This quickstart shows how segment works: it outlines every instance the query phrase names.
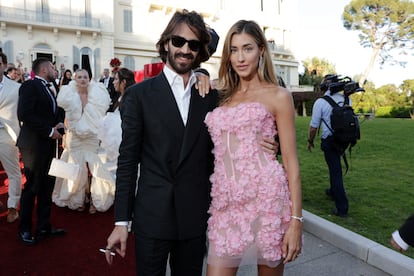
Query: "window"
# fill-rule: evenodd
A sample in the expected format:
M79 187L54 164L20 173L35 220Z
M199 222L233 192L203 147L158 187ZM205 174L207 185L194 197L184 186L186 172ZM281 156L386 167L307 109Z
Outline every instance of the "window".
M41 0L36 3L36 17L38 21L43 22L48 22L50 21L49 6L49 0Z
M131 56L126 56L124 59L124 66L129 69L133 71L135 70L135 61L133 57Z
M124 32L131 33L132 33L133 30L132 29L133 23L132 10L125 10L123 11L124 17Z
M8 61L11 62L12 62L14 55L13 48L13 41L9 40L2 43L0 40L0 49L2 49L2 52L8 57ZM2 73L1 71L0 73Z

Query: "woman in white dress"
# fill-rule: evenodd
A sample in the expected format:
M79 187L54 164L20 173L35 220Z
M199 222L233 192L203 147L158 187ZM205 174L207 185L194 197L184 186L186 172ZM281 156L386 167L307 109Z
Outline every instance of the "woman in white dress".
M98 137L101 141L101 146L104 152L102 155L108 168L111 172L114 177L116 172L116 166L117 158L119 154L119 146L121 142L122 138L121 120L120 113L120 108L121 100L123 96L126 89L131 85L135 84L134 73L130 70L126 68L120 68L114 75L114 79L113 83L115 91L121 95L118 99L118 102L114 104L114 112L108 112L105 117L101 119L100 126L98 133Z
M65 135L63 144L64 148L61 159L66 162L79 164L80 168L79 173L74 181L69 179L57 178L52 198L56 205L63 207L66 206L72 209L82 211L85 209L85 203L90 202L89 213L94 214L97 210L103 212L109 209L113 203L115 190L115 183L114 179L101 160L98 154L99 146L98 132L100 120L104 117L110 104L110 98L108 92L102 83L91 82L87 71L83 69L76 71L75 80L70 82L69 85L63 86L58 95L57 100L58 105L65 110L65 123L67 131ZM90 198L87 196L90 192Z

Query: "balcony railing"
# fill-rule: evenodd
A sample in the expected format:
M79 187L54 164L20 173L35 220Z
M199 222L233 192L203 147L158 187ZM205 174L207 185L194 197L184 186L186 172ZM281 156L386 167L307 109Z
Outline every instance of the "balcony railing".
M271 53L287 55L293 55L292 51L284 46L284 45L275 44L274 42L268 41L268 43L269 49Z
M5 21L20 23L28 23L32 24L34 23L55 25L77 27L82 27L98 29L100 28L100 20L96 18L88 18L80 16L74 16L63 14L41 12L29 10L0 6L0 20Z

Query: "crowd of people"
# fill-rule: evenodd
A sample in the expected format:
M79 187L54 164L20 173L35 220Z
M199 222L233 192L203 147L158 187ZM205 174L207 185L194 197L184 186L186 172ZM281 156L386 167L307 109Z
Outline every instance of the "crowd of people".
M111 207L113 201L115 186L114 176L106 171L97 152L100 144L97 136L100 120L104 117L111 102L107 88L101 83L90 81L88 72L79 69L74 75L70 69L65 70L60 79L55 64L45 59L39 58L33 62L31 74L25 68L22 81L16 75L21 69L8 62L7 57L0 49L0 70L5 73L0 75L0 148L0 161L8 177L7 222L12 223L19 220L19 237L24 243L33 244L41 236L65 232L51 227L49 220L52 200L59 206L77 206L76 210L82 210L84 202L90 202L89 212L106 211ZM76 184L78 190L83 192L68 194L64 200L60 187L68 185L68 179L50 177L48 173L51 158L59 156L62 160L84 164L72 186ZM33 236L32 232L32 217L35 201L39 219ZM134 84L134 73L124 67L129 73L128 85ZM20 161L24 164L24 174L26 181L22 192L22 172ZM80 197L83 204L72 203ZM64 148L56 154L56 145ZM90 184L98 182L97 187ZM48 147L53 141L53 148ZM2 209L4 204L0 202Z
M207 61L218 44L218 35L205 24L200 14L185 10L175 12L156 44L158 52L164 64L163 71L157 76L136 84L132 70L120 68L111 76L106 68L100 81L93 81L87 68L65 70L60 79L54 63L40 57L32 63L32 75L8 65L6 56L0 51L0 69L6 73L0 76L0 160L9 178L7 222L19 221L18 237L25 244L32 245L48 237L65 235L66 231L53 225L50 218L52 204L80 211L87 209L89 213L104 212L114 205L114 227L107 240L105 258L110 265L115 255L125 256L131 221L134 234L137 275L164 275L168 258L172 275L202 275L204 257L207 252L207 275L235 275L241 265L257 265L259 275L283 275L284 265L296 259L302 252L303 227L301 183L295 133L295 112L291 93L278 82L265 36L259 25L255 21L239 20L230 28L224 40L218 78L211 87L208 72L199 69L201 63ZM322 147L330 172L331 186L325 191L336 201L333 213L341 217L347 217L348 204L341 177L339 153L330 150L328 130L322 130ZM54 177L48 173L54 157L68 164L79 165L79 172L70 178ZM312 149L317 130L329 107L316 104L310 128L308 149ZM403 251L412 241L401 242L406 237L407 225L392 235L391 245ZM22 176L19 161L20 152L26 180L21 190ZM281 162L275 155L283 152ZM412 217L405 223L412 225ZM33 219L34 209L38 219Z

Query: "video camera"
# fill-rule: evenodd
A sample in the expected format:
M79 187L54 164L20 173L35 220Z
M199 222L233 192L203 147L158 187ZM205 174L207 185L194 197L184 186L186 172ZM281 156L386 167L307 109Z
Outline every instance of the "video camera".
M335 80L328 85L331 95L335 93L339 92L343 90L345 96L349 96L356 92L364 92L365 90L359 86L359 83L354 81L349 77L345 77L339 78L338 76L334 76L336 77L332 79Z

